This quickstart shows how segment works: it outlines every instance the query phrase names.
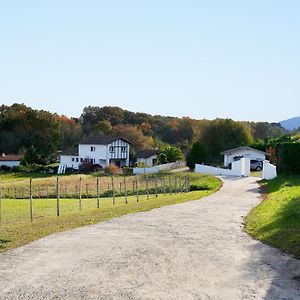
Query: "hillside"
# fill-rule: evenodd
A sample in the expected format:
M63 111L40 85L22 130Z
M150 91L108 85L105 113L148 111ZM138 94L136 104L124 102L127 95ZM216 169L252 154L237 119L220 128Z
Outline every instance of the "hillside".
M288 130L294 130L299 128L300 126L300 117L293 117L295 118L288 119L280 122L281 126Z

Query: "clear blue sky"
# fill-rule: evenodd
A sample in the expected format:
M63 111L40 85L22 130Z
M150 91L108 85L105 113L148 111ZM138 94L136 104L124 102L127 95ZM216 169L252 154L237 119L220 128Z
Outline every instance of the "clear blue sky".
M193 1L185 0L127 0L111 1L91 0L48 0L0 1L0 103L7 104L22 102L35 108L41 108L70 116L79 116L86 105L115 105L134 111L140 111L156 114L202 118L228 117L238 120L254 120L277 121L299 115L300 87L300 1L296 0L218 0Z

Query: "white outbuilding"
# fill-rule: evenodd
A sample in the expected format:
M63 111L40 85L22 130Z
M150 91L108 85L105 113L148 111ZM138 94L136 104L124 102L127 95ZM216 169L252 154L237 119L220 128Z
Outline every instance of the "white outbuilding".
M143 164L148 167L150 167L156 165L157 165L158 160L158 156L159 152L157 149L144 149L146 150L141 150L136 153L137 161L138 164Z
M266 152L262 151L246 146L244 147L240 147L228 150L221 152L222 155L224 155L224 166L227 167L233 162L238 160L242 158L248 158L251 160L255 160L262 161L266 160L266 158L268 154Z

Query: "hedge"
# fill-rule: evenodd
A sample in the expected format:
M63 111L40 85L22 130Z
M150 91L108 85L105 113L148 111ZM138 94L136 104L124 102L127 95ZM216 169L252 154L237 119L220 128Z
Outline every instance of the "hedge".
M300 174L300 143L281 143L283 144L278 144L276 147L276 155L277 167L278 173L285 174Z

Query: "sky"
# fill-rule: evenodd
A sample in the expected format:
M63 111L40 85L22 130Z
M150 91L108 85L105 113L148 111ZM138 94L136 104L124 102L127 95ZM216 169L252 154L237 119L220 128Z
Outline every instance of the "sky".
M299 115L300 81L300 0L204 0L125 0L42 0L8 0L0 0L0 104L23 103L34 108L47 110L79 118L85 106L118 106L132 111L174 116L188 116L198 119L231 118L237 120L247 120L276 122Z

